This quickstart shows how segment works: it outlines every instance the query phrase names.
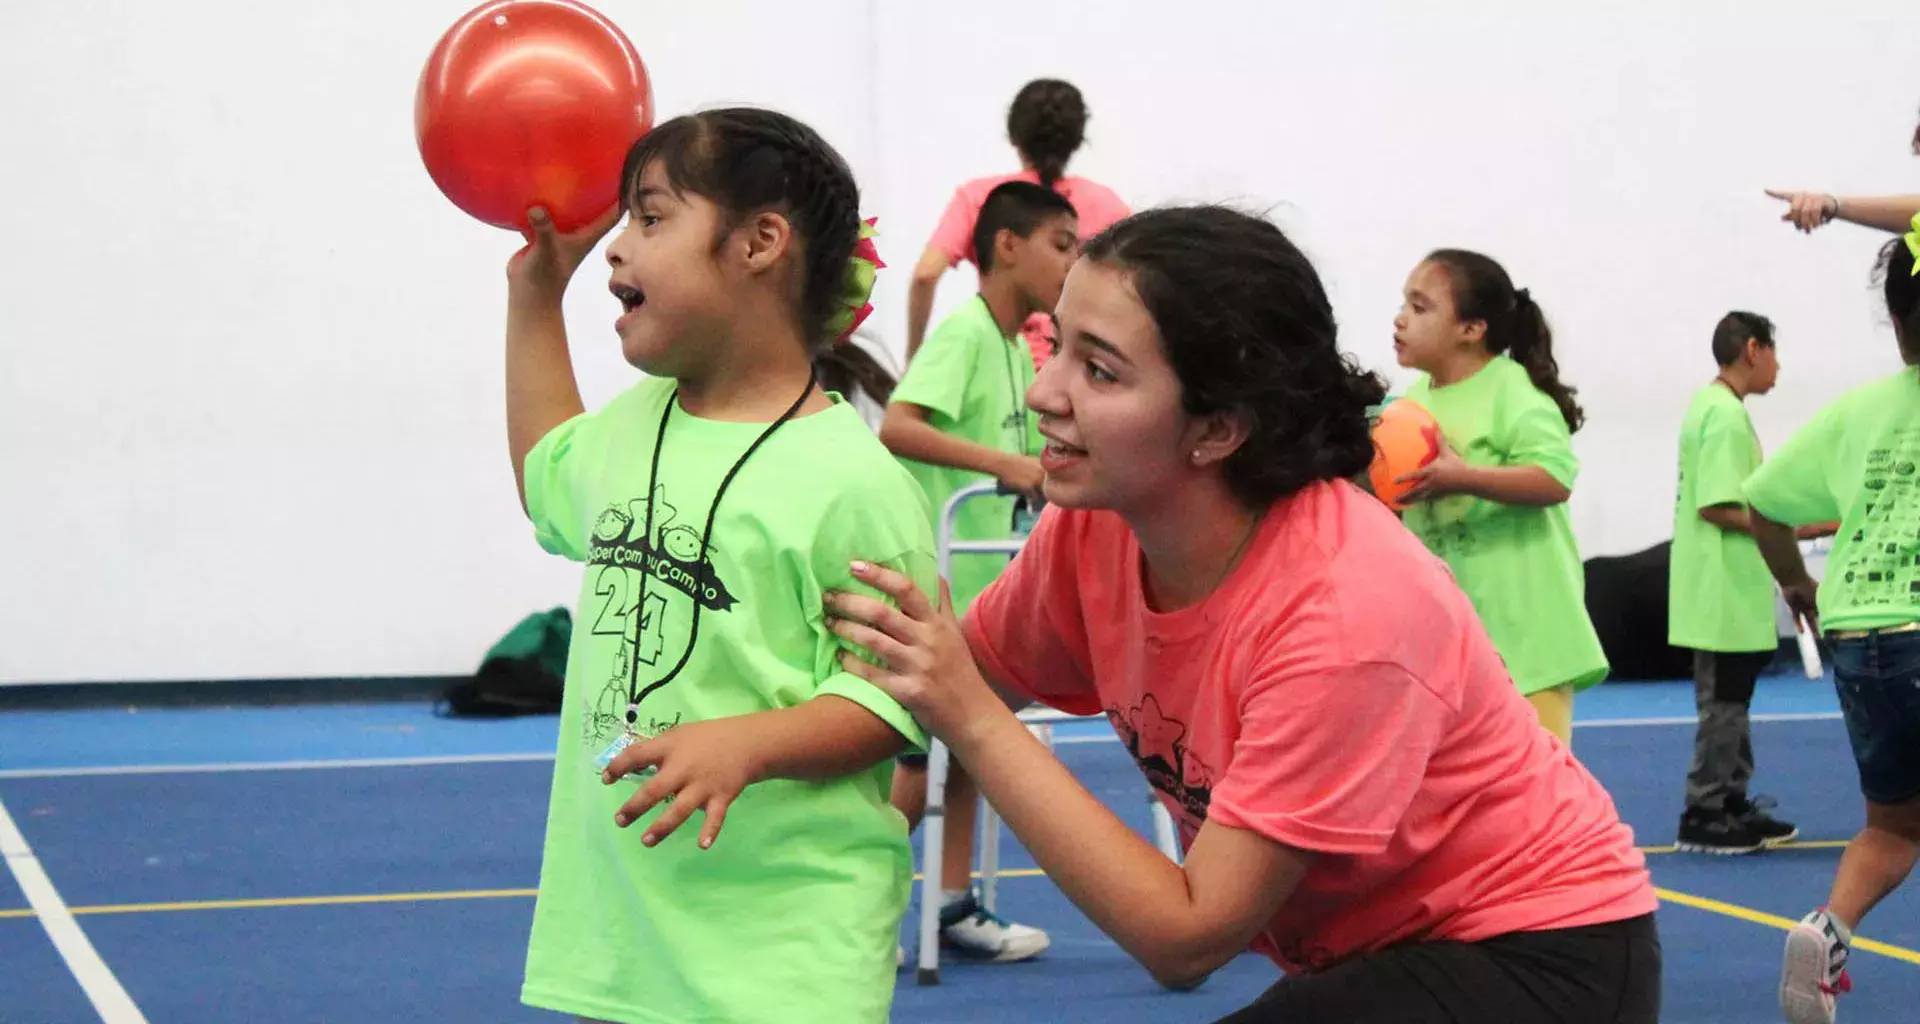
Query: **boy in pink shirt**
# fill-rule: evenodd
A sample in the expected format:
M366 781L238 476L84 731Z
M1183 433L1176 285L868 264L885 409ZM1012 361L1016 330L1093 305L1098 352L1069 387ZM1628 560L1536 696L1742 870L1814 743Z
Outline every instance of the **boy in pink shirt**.
M1088 113L1081 92L1068 82L1039 78L1020 89L1008 113L1008 135L1021 157L1023 171L974 179L957 188L914 271L909 294L908 360L917 352L929 324L935 291L942 275L963 261L974 261L973 236L980 209L993 189L1007 181L1024 180L1055 189L1075 207L1081 240L1088 239L1129 214L1129 207L1111 189L1087 179L1065 175L1066 165L1083 142ZM1051 344L1051 320L1037 313L1022 330L1038 366L1043 364Z
M894 696L950 747L1047 874L1099 926L1168 987L1192 986L1244 949L1265 953L1289 976L1221 1024L1499 1021L1503 1024L1652 1024L1658 1020L1661 958L1650 877L1610 798L1520 698L1467 598L1442 564L1379 503L1349 483L1373 458L1367 413L1385 389L1338 352L1330 306L1311 264L1275 226L1229 210L1202 206L1138 214L1097 237L1071 273L1058 310L1062 344L1027 396L1044 434L1047 510L1014 564L973 605L963 628L894 574L859 563L854 573L899 602L836 594L827 603L838 633L881 659L846 666ZM1087 792L1012 715L1031 698L1080 714L1104 713L1178 823L1186 858L1173 864Z

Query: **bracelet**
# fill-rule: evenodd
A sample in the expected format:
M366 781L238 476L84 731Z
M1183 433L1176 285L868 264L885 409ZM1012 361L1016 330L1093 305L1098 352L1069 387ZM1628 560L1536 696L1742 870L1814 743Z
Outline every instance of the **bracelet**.
M1827 198L1831 203L1831 212L1827 212L1825 216L1825 222L1829 222L1840 217L1841 209L1841 198L1836 195L1829 194Z

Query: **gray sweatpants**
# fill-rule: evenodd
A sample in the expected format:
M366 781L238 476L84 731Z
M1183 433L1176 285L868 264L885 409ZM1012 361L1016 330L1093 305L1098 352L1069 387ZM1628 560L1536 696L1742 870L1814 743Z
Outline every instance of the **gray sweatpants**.
M1694 651L1694 678L1698 719L1693 756L1686 787L1686 808L1691 812L1717 814L1747 802L1747 786L1754 770L1749 714L1757 677L1774 660L1774 652L1733 653Z

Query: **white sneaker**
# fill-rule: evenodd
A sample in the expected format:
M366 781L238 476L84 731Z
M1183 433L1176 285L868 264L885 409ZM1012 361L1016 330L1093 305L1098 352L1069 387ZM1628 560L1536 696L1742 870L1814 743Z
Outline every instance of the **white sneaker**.
M964 956L999 963L1022 961L1038 955L1050 946L1050 938L1045 931L1008 921L983 909L970 891L965 897L943 907L941 914L941 939L943 945Z
M1837 923L1823 911L1814 911L1791 929L1786 939L1779 993L1782 1012L1789 1024L1834 1024L1836 1017L1836 996L1851 989L1850 979L1845 969L1851 950Z

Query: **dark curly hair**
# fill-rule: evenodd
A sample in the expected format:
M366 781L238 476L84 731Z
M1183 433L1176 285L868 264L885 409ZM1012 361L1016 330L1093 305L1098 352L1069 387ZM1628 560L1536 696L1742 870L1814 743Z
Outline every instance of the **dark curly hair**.
M1082 144L1089 115L1082 94L1072 83L1056 79L1038 79L1029 82L1019 90L1009 109L1007 127L1009 139L1037 172L1042 185L1051 189L1064 174L1068 162Z
M1491 354L1507 354L1524 368L1534 386L1555 402L1571 432L1577 432L1584 423L1584 412L1576 399L1577 390L1562 380L1552 346L1552 335L1544 313L1526 289L1516 289L1508 272L1496 261L1480 253L1456 249L1438 249L1425 260L1440 267L1449 279L1457 320L1481 320L1486 324L1485 345Z
M1312 263L1278 227L1263 219L1217 205L1154 209L1122 220L1087 243L1083 257L1131 273L1134 289L1154 321L1180 385L1184 410L1195 417L1231 410L1245 416L1252 427L1246 440L1222 465L1233 494L1252 508L1261 508L1315 481L1354 477L1369 467L1374 455L1368 410L1383 401L1387 390L1381 378L1363 370L1337 347L1334 312Z
M1883 292L1889 316L1899 329L1899 338L1902 354L1909 363L1920 363L1920 278L1914 275L1915 258L1902 237L1896 237L1883 247L1876 262L1876 275Z
M744 107L719 109L673 118L652 129L630 148L623 170L622 209L631 208L646 167L659 160L671 188L707 197L724 211L722 236L752 214L772 210L788 218L803 248L801 315L811 350L817 354L830 349L828 324L840 311L844 272L859 235L859 190L848 164L815 130L793 118L771 110Z

